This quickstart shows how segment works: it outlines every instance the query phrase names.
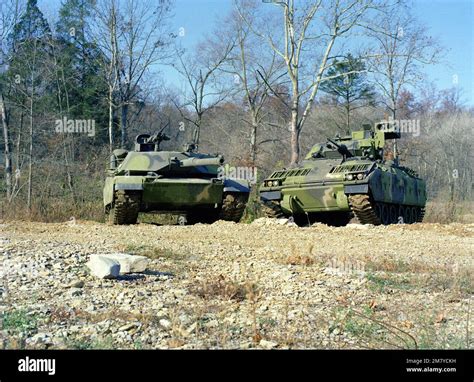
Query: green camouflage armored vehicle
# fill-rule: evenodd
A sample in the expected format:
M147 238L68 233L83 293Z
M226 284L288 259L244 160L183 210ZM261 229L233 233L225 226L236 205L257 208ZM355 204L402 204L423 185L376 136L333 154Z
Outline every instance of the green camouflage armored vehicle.
M363 224L382 224L405 223L409 224L422 221L427 197L425 183L414 171L398 164L398 159L384 161L384 148L387 139L397 139L401 137L396 127L379 124L373 128L368 125L364 126L364 130L352 132L351 136L329 139L324 143L314 145L303 161L300 167L273 172L262 184L259 192L266 216L275 218L292 216L297 224L304 225L319 222L337 226L346 225L354 216Z
M207 223L211 223L219 219L235 221L239 221L244 211L250 190L248 181L242 180L235 180L218 177L218 170L225 160L222 156L197 153L194 144L188 144L184 151L160 151L159 146L161 141L170 139L161 132L153 135L143 134L136 136L135 150L129 152L122 149L115 150L111 156L103 193L104 208L110 224L136 224L139 212L157 212L178 214L180 224Z

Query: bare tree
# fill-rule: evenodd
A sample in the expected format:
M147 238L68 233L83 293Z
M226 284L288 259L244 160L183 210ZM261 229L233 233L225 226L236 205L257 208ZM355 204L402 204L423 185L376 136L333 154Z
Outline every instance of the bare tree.
M4 100L3 93L0 92L0 114L1 118L4 141L5 169L5 176L6 192L7 200L10 200L12 193L12 165L11 146L9 134L9 130L7 113Z
M4 143L5 169L5 180L7 201L10 201L13 195L12 182L12 171L13 167L12 162L12 156L10 136L8 110L5 101L3 85L0 81L0 114ZM18 0L12 0L3 2L0 8L1 13L0 22L0 76L2 73L4 68L7 63L7 49L3 42L7 40L8 35L10 34L13 27L17 21L20 10L20 5Z
M63 104L65 104L65 108L68 116L70 112L69 90L67 82L66 81L64 68L58 58L58 50L57 41L51 36L49 43L51 52L50 59L46 68L49 72L50 76L54 81L58 102L58 109L60 117L64 115ZM76 203L76 193L73 184L73 174L72 174L70 162L74 160L73 156L74 154L74 139L68 139L65 133L62 138L64 165L64 169L66 176L66 182L73 198L73 202ZM69 151L72 155L68 155L68 147L69 145ZM68 158L71 156L71 160ZM70 144L68 145L68 140Z
M151 0L142 1L136 0L99 0L96 5L93 15L96 22L89 32L102 53L102 59L100 63L103 69L105 79L108 89L109 121L108 125L109 149L112 150L114 145L113 129L116 109L120 108L120 115L121 147L125 147L127 139L127 128L130 106L136 101L139 94L146 86L145 79L152 66L169 58L169 53L167 49L170 43L171 35L167 31L167 20L170 10L170 2L166 0L157 3Z
M104 80L107 85L108 91L107 95L108 111L108 127L109 151L111 152L114 147L114 128L115 111L118 105L117 94L120 79L119 64L119 54L118 39L122 36L119 27L119 5L118 0L104 0L97 3L94 9L94 16L95 23L90 32L93 39L101 51L101 56L98 63L102 68L104 75Z
M50 37L51 32L48 24L34 1L28 1L24 12L20 13L16 3L14 7L15 22L8 37L9 58L8 81L10 88L10 92L15 94L15 99L12 103L20 110L22 123L24 114L28 115L28 135L29 139L27 153L28 160L27 203L28 210L31 210L32 204L34 149L34 137L37 113L36 100L46 93L45 74L45 62L48 55L47 41Z
M436 63L440 56L441 50L437 42L427 35L427 31L404 7L400 6L390 9L377 23L383 29L371 28L369 34L375 41L374 49L375 53L369 61L369 69L373 74L374 80L383 97L383 102L394 119L397 117L397 108L402 90L408 85L417 86L423 78L423 71L421 67Z
M233 89L227 85L226 81L220 81L218 69L227 62L235 46L235 39L223 41L207 41L199 45L194 55L187 54L185 50L176 49L177 63L171 64L182 76L186 85L190 90L189 95L185 93L183 101L176 100L172 100L183 118L194 126L193 139L194 144L199 145L203 115L214 108L229 96ZM190 108L192 113L187 113Z
M20 93L24 98L24 102L20 107L24 109L28 118L28 147L27 151L28 163L27 186L27 207L30 211L32 207L33 189L33 166L35 154L34 149L34 137L37 114L36 105L37 99L41 97L39 93L42 89L43 85L41 82L45 75L43 63L44 57L40 52L44 45L44 41L37 38L30 38L28 42L28 54L25 58L25 72L26 78L21 78L16 87L16 91Z
M382 95L382 101L393 119L397 119L397 111L401 93L406 86L417 86L423 78L421 66L432 64L436 62L440 54L440 47L426 32L426 28L420 25L417 21L402 5L392 9L381 18L380 25L384 26L380 29L371 28L368 33L376 42L375 48L376 53L369 63L369 70L373 73L374 81ZM393 140L393 156L398 157L398 142Z
M235 2L235 8L232 12L227 24L231 26L229 33L236 36L237 40L236 46L229 61L229 68L222 68L223 72L228 72L233 75L235 85L240 88L244 96L244 101L248 110L248 118L242 119L249 127L249 154L252 165L256 163L259 144L257 138L259 129L264 121L266 114L265 106L271 93L271 89L278 89L283 73L283 62L273 49L265 49L265 42L251 31L255 21L253 15L256 9L255 1L241 0Z
M136 100L139 93L146 87L145 76L153 64L167 60L170 55L170 34L167 30L167 20L170 10L170 2L166 0L156 2L152 0L127 0L121 9L121 26L122 32L119 40L119 81L121 116L121 146L125 147L127 135L127 124L130 105Z

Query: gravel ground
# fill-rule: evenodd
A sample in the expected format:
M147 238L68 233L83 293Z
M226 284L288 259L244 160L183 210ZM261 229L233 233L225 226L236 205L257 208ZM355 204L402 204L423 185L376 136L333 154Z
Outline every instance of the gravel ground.
M320 224L301 229L286 220L259 219L250 224L238 224L220 221L211 225L167 226L140 224L133 226L113 226L83 221L50 224L22 222L6 222L0 225L1 293L0 308L2 315L0 342L6 348L267 348L474 348L474 314L473 282L474 256L474 224L423 224L376 227L353 224L338 229ZM117 279L103 280L90 275L85 264L91 254L120 252L148 256L151 260L147 272L122 276Z

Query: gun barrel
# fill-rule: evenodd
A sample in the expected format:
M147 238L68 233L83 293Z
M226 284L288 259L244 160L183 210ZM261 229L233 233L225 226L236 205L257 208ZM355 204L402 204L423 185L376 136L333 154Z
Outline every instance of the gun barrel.
M205 166L216 165L218 166L223 164L224 160L223 156L220 155L220 156L208 158L192 158L184 159L179 162L180 163L180 167L184 167Z
M338 151L341 155L345 155L347 157L351 157L353 156L351 152L349 150L346 145L337 143L331 139L328 138L328 141L337 147Z

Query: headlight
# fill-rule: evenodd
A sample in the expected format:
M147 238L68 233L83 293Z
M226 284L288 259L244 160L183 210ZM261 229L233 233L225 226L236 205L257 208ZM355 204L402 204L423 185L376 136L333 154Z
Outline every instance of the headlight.
M272 186L279 186L279 182L276 180L274 180L272 184L274 185Z
M363 173L359 173L358 175L357 173L357 178L358 180L362 180L364 178L364 174Z
M347 174L346 177L347 180L353 180L354 177L353 174Z

